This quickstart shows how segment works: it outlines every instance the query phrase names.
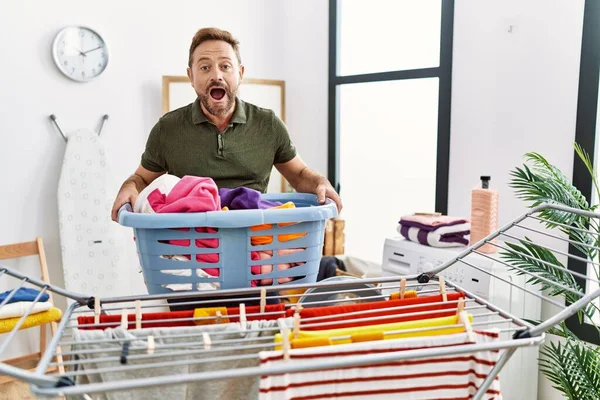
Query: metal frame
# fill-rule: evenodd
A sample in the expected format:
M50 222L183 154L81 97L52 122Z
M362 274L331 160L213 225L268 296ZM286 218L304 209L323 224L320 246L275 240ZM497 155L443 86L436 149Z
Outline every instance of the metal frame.
M542 345L546 331L586 308L600 295L600 289L586 295L580 290L555 283L545 275L508 263L502 252L510 250L512 244L527 243L554 254L559 258L580 259L578 255L562 250L570 245L583 245L575 242L563 230L576 229L565 224L554 229L536 228L534 224L547 226L542 211L552 209L600 220L600 214L554 205L544 205L534 208L438 267L424 273L413 275L351 280L310 284L285 284L286 289L328 288L331 294L368 291L376 284L383 294L375 296L378 300L391 291L416 290L421 295L436 293L461 292L465 294L465 302L448 300L457 303L456 313L469 312L473 319L470 327L461 324L410 329L384 333L391 334L453 328L476 329L494 327L502 334L497 341L488 343L471 343L454 346L321 360L310 363L285 363L279 366L238 368L180 375L162 375L93 384L75 384L72 378L83 373L71 370L75 366L91 362L76 356L103 353L92 363L105 365L87 368L86 373L122 372L132 369L138 370L230 360L232 356L218 353L244 349L250 351L235 358L258 358L258 351L274 349L274 336L270 333L259 338L219 339L220 333L210 333L213 338L210 345L200 333L161 333L161 339L178 340L172 343L161 343L147 353L148 345L130 347L130 339L100 339L92 342L104 346L98 350L82 350L71 347L78 343L70 332L79 327L77 317L96 309L100 313L118 315L135 310L137 316L157 306L152 302L158 299L189 299L189 304L210 307L224 298L230 303L233 296L238 303L255 300L257 294L270 298L323 296L317 291L284 296L279 293L280 287L230 289L230 290L133 296L98 299L71 292L35 279L31 279L10 268L0 267L0 278L11 277L21 281L21 285L30 284L70 299L72 303L65 313L53 338L34 373L28 373L0 363L0 372L29 382L37 395L47 397L88 394L229 378L258 376L374 364L385 362L495 350L500 350L500 357L473 397L480 400L495 378L519 347ZM506 311L481 296L476 295L450 279L442 279L448 269L456 266L474 269L510 286L509 290L521 290L524 296L531 296L561 309L556 314L536 325ZM401 305L398 314L374 317L373 310L351 312L343 323L355 321L383 323L399 315L427 317L428 311L410 311L415 306ZM578 300L567 307L531 281L536 280L577 296ZM516 252L536 264L584 279L598 281L535 257ZM299 320L299 329L313 327L331 328L340 322L324 321L321 316ZM472 263L470 257L486 257L494 259L496 267L486 270ZM18 329L17 325L0 345L0 353L7 348ZM125 348L133 353L127 356L136 364L117 364ZM317 301L320 307L348 301L342 295L325 302ZM179 354L195 354L199 358L182 360L164 359ZM68 370L64 373L46 373L48 367L62 365ZM219 315L199 318L183 318L184 321L213 320L219 324ZM487 244L500 249L499 253L485 253L480 250ZM117 324L95 321L93 326L100 328ZM58 346L65 361L54 361ZM253 332L271 332L277 328L265 328ZM228 316L246 320L241 314ZM271 315L273 320L282 321L278 315ZM453 311L454 307L432 312ZM239 325L242 329L251 330L247 325ZM340 335L332 340L348 338ZM585 245L599 251L597 246ZM296 307L292 302L285 307ZM304 306L311 306L310 299ZM513 274L508 280L506 273ZM26 312L19 324L27 317Z
M584 10L578 98L575 141L589 154L592 165L595 161L597 116L600 77L600 2L593 0L586 0ZM573 170L573 183L581 192L591 203L593 184L589 172L583 163L575 152ZM581 324L576 316L567 320L567 327L583 340L600 346L600 337L597 330L593 325L586 323ZM587 264L580 260L571 260L568 268L583 275L587 274ZM577 282L585 288L585 282L581 277L576 277ZM573 247L572 251L577 251Z
M435 77L439 78L438 113L438 126L435 209L443 214L447 213L450 139L451 98L453 26L454 16L454 0L445 0L441 1L440 63L439 67L392 71L348 76L338 76L339 41L344 39L339 37L338 0L329 0L329 43L328 136L328 177L333 186L340 192L340 170L339 159L340 143L339 120L339 86L345 84L374 82Z

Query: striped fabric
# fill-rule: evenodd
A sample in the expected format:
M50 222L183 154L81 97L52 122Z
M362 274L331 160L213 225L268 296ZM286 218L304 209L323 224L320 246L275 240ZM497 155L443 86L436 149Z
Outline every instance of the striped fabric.
M496 350L469 354L454 355L421 359L413 359L383 364L266 376L260 378L259 400L294 399L385 399L396 398L418 400L429 399L454 400L471 398L496 363L499 354ZM466 333L458 334L367 342L335 346L290 350L290 362L295 365L310 364L317 360L361 355L404 351L428 348L456 346L469 343ZM272 367L285 363L281 351L269 351L259 353L261 367ZM492 342L498 340L498 333L494 331L474 331L476 343ZM485 399L502 400L498 378L496 378L486 393Z

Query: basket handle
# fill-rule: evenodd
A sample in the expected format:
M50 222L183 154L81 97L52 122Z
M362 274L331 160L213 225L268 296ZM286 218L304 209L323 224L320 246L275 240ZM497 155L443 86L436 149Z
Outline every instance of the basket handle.
M133 212L133 208L131 204L132 203L127 202L120 207L118 211L117 219L121 224L121 216L123 211L129 212L129 213Z

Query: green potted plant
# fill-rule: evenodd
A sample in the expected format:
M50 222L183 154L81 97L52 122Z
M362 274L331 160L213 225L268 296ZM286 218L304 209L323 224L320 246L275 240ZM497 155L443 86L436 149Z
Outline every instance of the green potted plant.
M581 340L562 323L552 329L549 333L559 336L561 340L553 340L543 346L539 363L541 371L567 399L600 399L600 348ZM533 152L525 155L526 163L510 172L511 178L510 187L514 189L517 197L527 202L531 208L544 203L557 204L597 213L599 204L590 204L582 194L558 168L552 165L540 154ZM585 288L581 288L572 275L551 266L566 267L549 251L525 241L508 245L511 250L500 252L500 257L509 264L543 277L550 281L580 292L585 292ZM546 220L546 228L560 230L576 243L575 247L589 259L598 261L599 255L595 250L584 245L589 244L599 248L600 240L600 226L598 220L555 210L545 209L540 216ZM536 285L548 295L562 297L568 304L578 300L579 296L545 281L531 277L528 282ZM576 142L575 151L586 167L592 178L594 188L600 200L600 190L595 170L588 154ZM593 318L594 314L598 309L597 304L591 304L578 313L579 321L583 321L584 317L600 331ZM596 278L600 278L599 271L595 269Z

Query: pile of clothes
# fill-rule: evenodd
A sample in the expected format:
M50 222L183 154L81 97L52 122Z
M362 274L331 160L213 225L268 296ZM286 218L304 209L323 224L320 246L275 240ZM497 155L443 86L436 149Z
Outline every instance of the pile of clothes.
M35 289L22 287L16 290L10 290L0 294L0 303L6 303L0 309L0 333L10 332L19 322L24 315L28 315L18 329L24 329L60 320L62 313L60 309L53 306L47 293L41 293Z
M424 245L435 247L452 247L467 246L469 243L470 227L470 223L467 219L437 214L414 214L401 217L397 230L405 239Z
M147 213L181 213L278 208L295 208L294 202L281 203L263 200L259 191L244 187L219 189L210 177L185 176L181 179L173 175L165 174L155 180L139 194L134 205L134 212ZM200 248L219 248L219 240L216 236L218 229L209 227L195 227L197 228L172 228L183 232L193 229L198 233L215 233L215 238L195 239L195 247ZM269 264L252 266L250 272L254 275L270 273L275 269L285 270L305 263L303 262L290 262L276 265ZM195 255L196 262L214 264L220 261L219 253L207 253ZM251 259L256 261L270 259L273 255L273 250L259 250L250 252ZM251 236L251 246L267 245L273 243L273 236ZM288 242L306 236L306 232L277 235L278 242ZM207 267L196 270L204 277L219 277L220 269ZM167 244L184 247L191 247L190 239L171 239L163 242ZM302 248L288 248L277 250L277 256L287 256L306 250ZM192 260L190 254L162 255L162 257L184 262ZM181 276L190 276L193 270L162 270L163 273ZM259 279L251 281L252 286L273 284L272 279ZM173 284L168 287L173 290L191 290L190 284ZM270 224L263 224L249 228L254 232L273 228ZM205 290L218 289L218 283L205 283L198 289ZM278 283L285 283L291 281L291 277L278 278ZM279 224L280 227L292 224Z

